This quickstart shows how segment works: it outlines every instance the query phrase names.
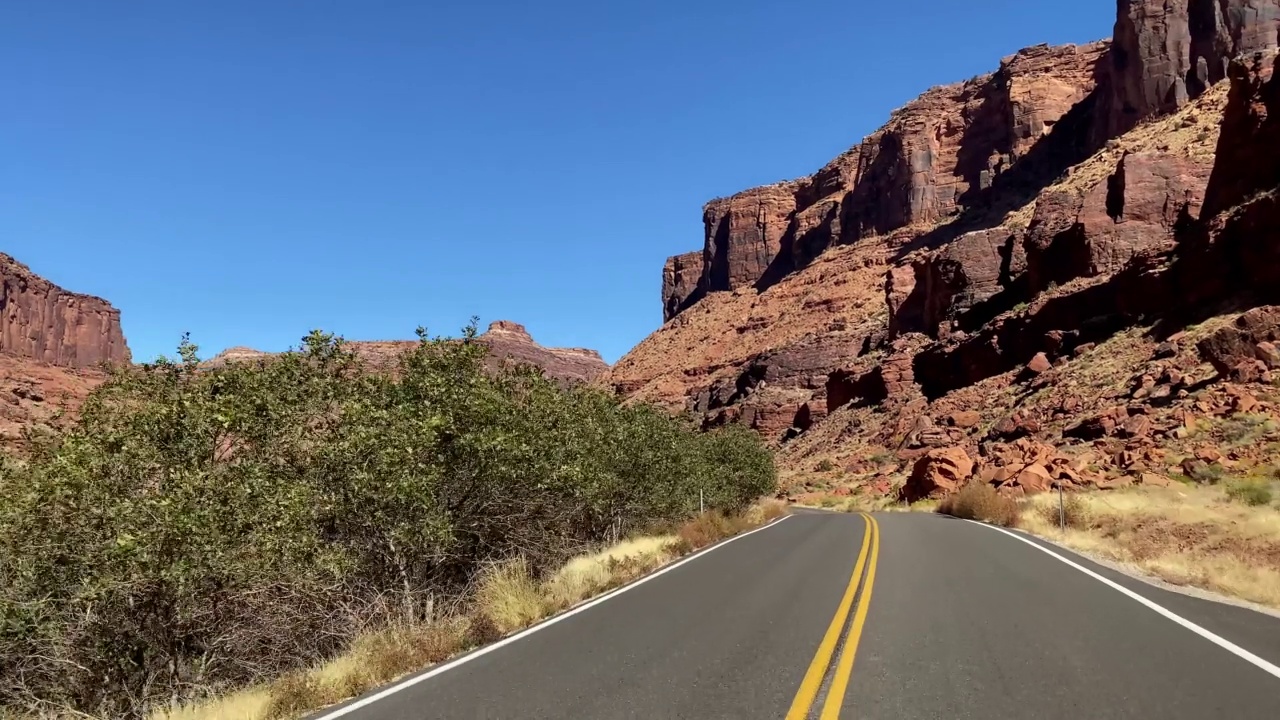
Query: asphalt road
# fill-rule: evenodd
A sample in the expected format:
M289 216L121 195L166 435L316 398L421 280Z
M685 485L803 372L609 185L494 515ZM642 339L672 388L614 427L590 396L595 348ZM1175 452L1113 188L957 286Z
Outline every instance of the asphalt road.
M649 580L503 644L320 715L316 719L385 720L516 718L571 720L626 718L857 718L861 719L962 718L1037 720L1131 718L1214 719L1280 719L1280 618L1151 587L1052 547L1052 551L1097 574L1097 578L999 530L939 516L916 514L849 515L806 512L712 549Z

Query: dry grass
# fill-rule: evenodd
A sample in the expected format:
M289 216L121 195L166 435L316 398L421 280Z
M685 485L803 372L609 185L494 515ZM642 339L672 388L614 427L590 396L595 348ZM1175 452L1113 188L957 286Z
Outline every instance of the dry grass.
M540 588L530 573L528 565L523 557L511 561L492 565L482 572L476 594L476 613L485 617L493 623L500 633L506 634L528 626L544 615L544 599Z
M1057 495L1040 495L1025 503L1021 517L1022 528L1088 554L1130 565L1167 582L1197 587L1280 609L1280 511L1271 506L1254 506L1231 500L1222 488L1181 486L1172 488L1136 488L1106 493L1081 494L1075 498L1080 512L1070 518L1065 533L1057 527Z
M542 585L543 599L550 608L567 609L589 598L616 587L662 566L677 556L673 547L676 536L656 536L627 540L602 552L575 558Z
M709 512L701 515L683 525L677 532L677 544L686 551L696 550L713 544L724 538L734 534L740 529L736 527L737 520L726 516L718 512Z
M948 496L939 503L936 510L938 513L1009 527L1017 526L1019 519L1019 507L1015 501L998 493L990 484L975 482L967 485L959 491Z
M579 555L546 580L536 581L523 559L492 565L480 577L469 616L446 616L431 623L393 627L359 637L345 654L314 668L282 677L271 683L171 711L152 714L151 720L274 720L291 717L350 698L479 645L486 644L660 568L681 555L785 515L786 504L772 500L756 504L740 515L730 517L711 512L688 521L673 535L632 538L593 554Z
M1049 495L1054 500L1047 502L1042 500L1034 503L1030 511L1038 513L1038 520L1048 527L1083 529L1090 527L1092 522L1092 516L1086 503L1080 495L1074 494L1064 496L1059 499L1059 494L1053 493Z

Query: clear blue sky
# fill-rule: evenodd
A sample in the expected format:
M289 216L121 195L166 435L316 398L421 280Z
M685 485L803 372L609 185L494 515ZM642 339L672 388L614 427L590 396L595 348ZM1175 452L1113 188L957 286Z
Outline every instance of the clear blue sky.
M0 17L3 106L0 123L0 248L66 288L103 296L119 307L135 360L171 352L184 330L209 354L233 344L281 350L317 326L357 339L409 338L417 324L451 335L471 316L522 321L543 344L595 347L611 362L660 324L660 270L665 256L701 247L701 204L754 185L808 174L882 124L888 113L929 86L993 70L1002 56L1037 42L1083 42L1110 35L1114 1L926 0L892 2L715 0L583 1L164 1L35 0L7 4Z

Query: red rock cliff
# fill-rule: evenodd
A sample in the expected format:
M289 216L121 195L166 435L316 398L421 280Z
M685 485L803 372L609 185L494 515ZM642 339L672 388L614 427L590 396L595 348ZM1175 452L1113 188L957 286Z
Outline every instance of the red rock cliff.
M130 355L121 327L119 311L100 298L69 292L32 273L29 268L7 255L0 254L0 351L20 357L68 368L89 368L104 362L129 363Z
M703 251L696 251L670 257L664 265L662 295L664 321L671 319L688 305L697 300L704 267Z
M1171 112L1202 93L1207 87L1225 78L1230 58L1276 48L1280 29L1280 0L1119 0L1113 51L1110 57L1112 83L1105 113L1107 135L1114 136L1126 132L1151 115Z
M808 263L827 248L913 226L931 224L980 204L1001 175L1027 160L1043 174L1060 172L1068 161L1053 163L1034 150L1071 109L1091 94L1097 82L1096 70L1108 44L1103 42L1082 46L1034 46L1005 59L997 72L962 83L934 88L893 114L886 125L809 177L752 189L708 203L704 209L705 234L700 279L696 286L686 279L696 264L689 254L670 258L664 273L664 318L669 320L705 293L755 286L762 289Z

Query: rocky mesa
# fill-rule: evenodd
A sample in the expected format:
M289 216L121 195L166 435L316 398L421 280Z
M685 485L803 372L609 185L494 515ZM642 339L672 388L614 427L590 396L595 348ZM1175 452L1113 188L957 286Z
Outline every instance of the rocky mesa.
M808 177L746 191L705 205L703 249L669 259L663 271L663 326L619 361L606 378L622 394L692 411L705 427L742 422L781 444L783 462L800 477L818 463L883 494L926 495L921 478L981 477L1012 492L1042 488L1062 477L1098 484L1175 472L1168 462L1197 423L1270 406L1270 313L1257 307L1276 302L1280 269L1275 54L1280 21L1280 0L1119 0L1113 39L1080 46L1034 46L1004 59L993 73L929 91L891 115L887 124ZM1245 338L1219 344L1207 339L1241 321Z
M105 378L100 365L130 362L130 354L121 328L119 311L101 298L70 292L34 274L27 266L0 252L0 445L11 447L21 446L23 428L60 423L84 401L91 389Z

